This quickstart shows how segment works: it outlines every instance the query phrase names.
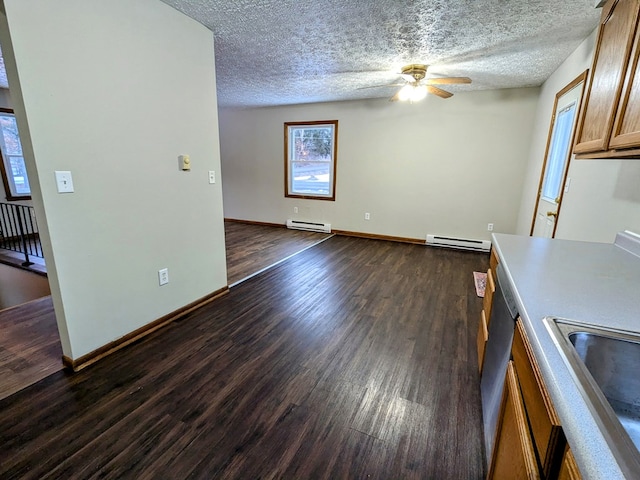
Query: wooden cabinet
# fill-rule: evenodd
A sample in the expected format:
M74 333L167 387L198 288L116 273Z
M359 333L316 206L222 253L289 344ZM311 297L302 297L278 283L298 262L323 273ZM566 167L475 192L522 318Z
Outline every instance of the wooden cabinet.
M566 440L558 417L547 391L525 331L522 320L518 319L516 326L512 348L512 355L514 364L518 377L533 440L544 478L556 478L558 473L566 445Z
M483 301L483 309L487 321L487 325L489 324L491 316L491 311L494 293L496 288L495 285L495 272L489 268L487 272L487 277L485 291L485 295Z
M485 289L485 295L483 301L483 308L478 326L477 339L478 366L480 374L482 373L486 344L488 337L488 328L490 319L493 297L496 289L495 282L496 282L495 273L498 262L498 257L494 250L492 250L490 260L490 267L487 272L487 279Z
M489 473L487 479L516 478L535 478L554 479L559 478L576 479L580 478L578 469L570 452L559 420L545 386L522 322L518 318L512 348L512 359L509 363L495 443Z
M481 313L481 318L479 324L477 336L477 345L478 361L479 373L482 374L482 371L487 340L488 340L488 327L484 309Z
M585 97L577 130L574 151L578 158L640 156L640 77L638 58L640 52L638 44L638 21L640 17L640 0L609 0L603 8L588 89Z
M567 445L563 458L559 474L558 475L558 480L580 480L582 479L574 457L573 456L569 447Z
M533 442L528 426L525 408L514 363L510 361L508 365L501 409L501 415L498 421L496 440L493 451L491 463L487 479L537 479L541 478L537 463Z
M496 249L491 249L490 258L490 263L489 267L495 275L496 269L497 267L499 262L497 254L495 250Z
M638 15L638 23L633 44L631 58L628 65L626 73L620 101L614 122L611 139L608 147L616 149L640 147L640 67L639 63L640 51L640 15ZM637 6L635 13L638 14Z

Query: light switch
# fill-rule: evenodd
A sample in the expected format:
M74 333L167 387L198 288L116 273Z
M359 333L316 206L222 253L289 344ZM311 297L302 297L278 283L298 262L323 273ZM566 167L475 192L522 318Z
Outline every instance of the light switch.
M209 171L209 183L211 184L215 184L216 182L216 178L215 171Z
M70 171L55 171L55 175L58 193L73 193L74 191L72 176Z

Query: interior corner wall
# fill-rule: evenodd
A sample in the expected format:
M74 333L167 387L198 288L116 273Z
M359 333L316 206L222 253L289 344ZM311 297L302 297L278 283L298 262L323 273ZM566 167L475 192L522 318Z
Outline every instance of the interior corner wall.
M4 0L6 26L15 64L9 71L12 95L25 149L39 223L44 218L45 253L64 354L74 360L202 297L227 286L221 184L209 185L208 170L220 170L213 34L203 26L158 0L67 0L58 3L45 0ZM56 193L55 170L69 170L72 174L75 193ZM192 169L189 173L179 170L178 155L190 154ZM160 288L157 270L168 267L170 283Z
M572 159L568 170L569 190L564 194L555 238L611 243L617 232L627 229L640 232L640 160L619 159L589 160ZM517 230L518 234L529 235L544 157L549 127L556 94L585 70L591 68L597 33L597 28L560 66L542 86L522 195Z
M446 100L431 95L420 104L391 103L384 99L247 109L223 109L220 113L221 151L224 180L223 191L226 217L283 224L289 218L330 223L334 229L425 240L427 233L477 239L490 239L487 223L494 223L495 231L511 233L515 230L521 189L538 95L538 88L508 90L461 92ZM336 201L284 198L284 121L339 120ZM364 213L370 213L370 221L364 220Z

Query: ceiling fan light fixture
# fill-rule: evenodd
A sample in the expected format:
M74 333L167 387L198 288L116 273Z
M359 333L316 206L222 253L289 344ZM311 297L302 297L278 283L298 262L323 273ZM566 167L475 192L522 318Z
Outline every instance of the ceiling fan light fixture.
M407 84L402 87L398 93L398 100L403 101L403 102L411 100L413 95L414 86L411 84Z
M422 85L417 85L419 86L414 86L411 93L410 101L413 102L418 102L424 100L427 95L427 91L426 86Z

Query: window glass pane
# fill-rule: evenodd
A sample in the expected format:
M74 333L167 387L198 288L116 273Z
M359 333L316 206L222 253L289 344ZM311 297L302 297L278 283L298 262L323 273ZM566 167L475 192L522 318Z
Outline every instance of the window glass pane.
M18 195L30 195L30 188L25 165L23 157L11 156L10 159L11 170L11 174L15 188L15 193Z
M564 166L569 154L570 143L573 126L576 104L574 103L560 112L555 121L549 153L542 190L542 196L552 201L559 197L560 193L560 188L564 171Z
M16 117L3 115L0 118L0 126L2 133L5 149L4 151L5 155L15 155L22 156L22 149L18 133L17 124L15 118Z
M292 162L292 192L302 194L314 194L327 195L330 191L330 165L325 162L320 163Z

